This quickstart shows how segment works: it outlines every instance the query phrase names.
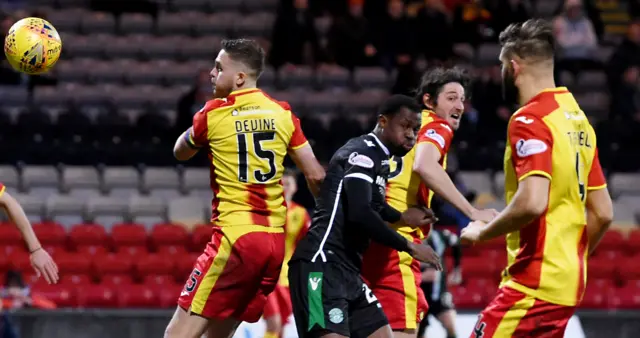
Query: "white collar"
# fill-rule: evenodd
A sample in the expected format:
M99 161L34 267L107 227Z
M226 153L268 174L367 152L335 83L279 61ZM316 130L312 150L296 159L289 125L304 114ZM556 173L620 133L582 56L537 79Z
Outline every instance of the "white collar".
M378 144L383 150L386 154L388 157L390 154L390 153L388 149L379 139L374 133L369 133L368 135L373 137Z

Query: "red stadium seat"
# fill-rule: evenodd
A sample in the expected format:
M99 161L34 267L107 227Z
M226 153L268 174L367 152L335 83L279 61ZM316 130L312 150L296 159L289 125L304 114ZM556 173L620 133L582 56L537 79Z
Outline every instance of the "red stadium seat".
M128 274L106 274L108 275L103 275L101 279L101 284L113 286L127 285L135 283L133 281L133 280L132 276Z
M154 289L145 285L139 285L133 284L120 287L117 294L118 302L118 306L122 308L155 308L160 306L160 299L158 298Z
M132 257L128 255L118 254L108 254L103 256L96 256L93 261L94 263L94 272L99 276L111 274L131 274L133 270L133 264Z
M152 286L168 286L177 285L176 280L174 276L172 275L148 275L144 277L143 282L144 284Z
M49 244L47 245L43 245L43 248L51 255L56 255L62 253L67 253L68 251L66 246L60 245L55 245Z
M90 275L84 274L62 274L60 284L79 286L77 285L83 286L87 284L91 284L92 283L92 279Z
M640 308L640 289L635 285L628 285L624 287L616 289L614 295L609 300L609 306L613 308L620 309L631 309L635 310Z
M155 248L159 254L171 255L182 254L187 253L187 247L183 245L163 245Z
M474 278L481 278L496 279L500 278L499 269L496 265L494 261L481 257L464 257L462 260L462 271L464 279L467 280Z
M76 291L78 289L71 286L60 284L54 284L50 285L46 284L35 285L32 289L32 296L39 296L51 301L56 304L57 307L72 307L76 306L77 302L77 298Z
M0 226L0 245L24 245L21 233L13 224L9 226Z
M136 268L138 275L143 278L147 275L167 275L173 273L176 265L174 260L171 256L167 256L158 254L150 254L135 260Z
M72 245L76 247L88 245L103 246L108 245L108 235L104 227L98 224L79 224L72 227L69 233L69 238Z
M183 246L188 245L189 235L185 228L182 226L174 224L157 224L151 229L150 237L154 247L169 245Z
M53 257L59 268L60 275L69 274L91 274L91 261L89 257L80 254L74 253L62 252L53 256Z
M456 287L451 289L456 307L462 309L476 309L484 307L488 303L489 299L483 291L477 290L470 290L464 287Z
M80 254L92 257L94 256L101 255L108 253L108 248L104 245L81 245L77 246L76 251Z
M624 250L625 244L625 240L623 236L620 232L613 230L608 230L604 235L602 239L596 248L595 255L600 255L600 253L604 253L610 251L620 251Z
M66 246L67 242L67 234L63 226L55 222L43 222L39 223L33 224L34 231L39 239L43 245L47 245Z
M626 250L628 253L632 255L640 253L640 230L634 230L629 233L629 234L628 238L625 244Z
M609 304L608 303L608 299L612 296L603 290L587 287L582 301L579 307L586 309L598 309L607 308Z
M177 300L179 297L181 292L184 288L184 285L179 285L176 284L172 285L161 286L155 285L149 285L155 291L156 295L159 299L159 303L158 306L162 308L175 308L177 304Z
M176 266L174 274L176 278L179 282L182 281L186 281L188 276L193 270L196 261L200 254L190 253L191 254L177 255L173 258L176 264Z
M640 258L640 254L635 256L626 258L622 260L620 260L618 264L611 263L612 266L616 266L617 273L621 281L636 280L640 280L640 266L638 263Z
M0 272L2 272L8 270L11 266L11 264L8 256L3 254L0 254ZM0 285L2 285L1 283Z
M147 234L146 230L144 226L140 224L130 223L121 223L113 226L111 230L111 235L112 241L115 247L126 246L147 246Z
M78 299L78 304L80 307L97 308L109 308L117 306L116 294L115 294L113 286L98 284L90 284L77 289Z
M10 268L19 271L24 272L28 272L32 270L29 253L25 252L17 252L9 256Z
M587 273L591 278L596 279L613 279L615 276L615 265L610 260L597 257L591 257L588 261L588 266Z
M41 285L49 285L46 281L42 276L38 276L35 270L31 269L30 271L24 271L23 274L23 278L24 282L28 285L34 286Z
M8 256L12 255L16 253L27 253L27 250L24 243L20 243L22 244L12 245L0 245L0 255Z
M138 245L136 246L121 246L117 248L117 253L134 257L138 257L143 256L148 254L148 248L145 246Z
M464 285L467 289L482 292L487 296L491 296L496 293L499 283L494 279L472 278L465 281Z
M192 240L193 250L196 252L202 252L209 241L210 243L213 233L212 226L209 224L203 224L195 227L192 233Z

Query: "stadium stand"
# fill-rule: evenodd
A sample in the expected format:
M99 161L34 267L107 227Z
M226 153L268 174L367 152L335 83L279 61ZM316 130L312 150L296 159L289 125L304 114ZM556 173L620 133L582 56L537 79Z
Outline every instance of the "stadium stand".
M10 268L23 272L35 290L61 306L100 307L173 307L194 259L211 237L209 172L202 159L177 166L171 155L172 144L201 102L195 99L200 88L199 76L209 69L223 37L251 36L260 40L273 56L281 46L279 34L294 10L274 0L156 0L130 12L98 1L37 0L31 5L56 26L64 41L63 56L49 78L10 81L0 78L0 179L23 206L45 246L61 266L62 283L50 286L33 278L19 232L9 223L0 224L0 274ZM383 62L346 64L330 53L337 34L336 17L346 14L346 9L324 8L320 1L310 1L312 34L301 38L315 50L312 62L272 61L260 79L260 86L274 97L289 102L299 116L319 158L326 161L340 144L370 128L375 107L388 94L416 85L399 64L389 68ZM615 68L640 65L640 57L624 47L640 44L627 15L626 20L604 22L593 59L604 66L574 74L561 68L557 78L574 92L584 110L597 125L601 157L608 172L610 189L614 193L616 224L637 225L640 209L640 162L637 158L637 122L617 109L613 98L620 98L615 88L626 69ZM486 206L502 208L503 176L501 171L505 120L500 115L501 108L511 109L500 97L500 68L496 65L499 48L493 35L479 41L455 41L447 57L476 74L469 108L455 143L461 181L471 190L487 196ZM640 308L639 229L624 227L607 233L597 253L589 261L589 280L583 308ZM466 248L463 263L465 284L452 288L457 308L481 308L495 292L505 260L503 238L481 248ZM527 15L550 17L561 14L562 4L554 0L538 0ZM417 54L409 72L419 74L423 64L438 63ZM407 1L408 18L420 18L421 2ZM444 1L452 13L466 5L453 1ZM415 45L424 44L432 35L413 41ZM620 9L599 8L601 15ZM501 14L497 7L486 9ZM640 86L636 78L635 94Z

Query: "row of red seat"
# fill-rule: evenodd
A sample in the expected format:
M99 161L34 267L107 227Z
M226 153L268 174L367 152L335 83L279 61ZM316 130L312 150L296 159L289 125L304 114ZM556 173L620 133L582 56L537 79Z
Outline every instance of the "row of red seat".
M83 246L107 246L115 248L123 246L139 246L151 248L156 248L166 246L183 246L192 251L200 251L210 239L212 234L211 225L205 224L198 226L190 233L183 226L176 224L157 224L149 232L142 224L126 223L114 225L109 233L101 224L79 224L71 228L68 233L63 226L54 222L46 222L33 224L36 233L45 245L65 246L71 249ZM627 238L621 233L613 230L606 233L600 244L596 254L610 254L633 255L640 252L640 230L632 231ZM486 257L486 253L492 249L499 250L504 250L505 246L504 238L502 237L474 247L465 248L465 255ZM8 223L1 223L0 228L0 245L19 245L23 242L20 234L16 228Z
M60 307L116 307L125 308L138 307L161 308L174 307L184 284L170 283L155 284L152 280L143 284L114 284L110 283L94 284L75 284L63 282L57 285L36 284L33 288L33 292L52 300ZM640 280L621 288L608 288L588 287L581 305L582 308L606 309L640 309ZM470 283L460 286L451 287L451 292L457 307L461 309L476 309L484 307L495 295L498 286L489 280L476 279L474 283ZM605 280L602 284L608 284Z

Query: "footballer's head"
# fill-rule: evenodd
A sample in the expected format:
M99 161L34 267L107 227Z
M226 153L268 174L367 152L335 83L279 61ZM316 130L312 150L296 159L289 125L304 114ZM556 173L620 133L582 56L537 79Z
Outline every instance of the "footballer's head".
M292 201L293 197L297 191L296 171L293 169L286 168L283 175L282 181L284 192L285 200L288 202Z
M257 81L265 66L265 52L256 40L246 39L222 40L222 48L215 61L215 65L210 73L212 82L214 86L214 98L223 98L229 95L232 91L247 88L252 88L256 86Z
M383 143L389 148L391 155L398 156L403 156L411 150L415 144L420 125L420 106L410 97L403 95L393 95L384 102L379 110L378 122L376 126L376 133Z
M455 131L459 128L461 118L464 112L464 103L466 99L466 92L470 82L470 78L466 71L460 68L455 67L450 69L440 68L435 68L428 71L422 77L420 86L417 90L416 98L418 102L428 109L433 111L441 118L447 121Z
M555 42L552 25L548 21L541 19L531 19L521 23L511 24L500 33L499 38L501 49L499 58L502 65L503 94L507 100L516 99L521 100L519 93L523 87L533 82L537 82L541 79L553 79L554 55Z

